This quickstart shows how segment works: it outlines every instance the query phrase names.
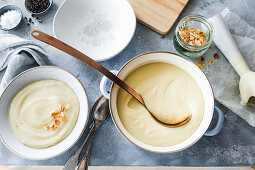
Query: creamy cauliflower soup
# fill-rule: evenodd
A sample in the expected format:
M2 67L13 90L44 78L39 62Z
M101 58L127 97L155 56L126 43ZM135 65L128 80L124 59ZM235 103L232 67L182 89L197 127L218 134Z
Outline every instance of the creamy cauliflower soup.
M140 67L129 74L124 81L143 96L145 103L149 110L161 120L171 120L177 122L189 114L193 115L191 119L187 124L175 128L171 128L163 126L154 120L148 111L134 98L122 89L119 90L117 98L117 107L119 116L122 123L128 132L134 137L142 142L153 146L164 147L175 145L184 141L192 135L199 126L203 118L204 110L204 103L202 93L197 83L189 74L179 67L165 63L152 63Z
M79 100L75 93L66 83L56 80L47 79L34 82L28 85L18 92L11 102L9 110L9 119L11 127L17 139L25 145L35 148L46 148L54 145L58 143L68 136L73 129L76 123L79 114L80 108Z

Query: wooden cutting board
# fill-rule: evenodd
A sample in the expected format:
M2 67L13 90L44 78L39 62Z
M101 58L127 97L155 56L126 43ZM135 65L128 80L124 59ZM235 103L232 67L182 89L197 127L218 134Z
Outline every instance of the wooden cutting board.
M135 11L136 15L138 21L144 24L159 33L164 35L168 33L180 14L188 2L190 0L129 0Z

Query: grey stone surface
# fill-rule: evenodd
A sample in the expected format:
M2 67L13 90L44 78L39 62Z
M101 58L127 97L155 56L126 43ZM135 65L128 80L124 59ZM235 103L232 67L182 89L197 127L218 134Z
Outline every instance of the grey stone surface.
M195 144L186 150L172 154L161 154L151 153L138 148L127 141L118 131L111 120L101 127L97 135L92 151L90 165L103 166L113 165L146 166L248 166L255 165L255 129L249 125L235 114L217 102L216 105L221 108L224 114L225 118L224 126L221 132L215 137L203 137ZM107 61L101 62L107 69L118 69L129 60L139 54L150 51L161 50L175 52L172 41L174 31L176 23L170 33L163 38L158 34L144 26L138 23L134 37L126 49L115 57ZM227 6L252 26L255 27L255 19L254 15L255 9L255 0L191 0L179 18L183 17L190 14L200 14L209 17L219 12ZM49 46L41 44L47 51L51 60L56 65L72 72L79 78L84 85L89 96L90 108L96 99L101 95L99 91L99 83L102 77L101 75L79 61ZM20 158L12 153L0 142L0 164L31 165L63 165L76 150L86 135L87 129L80 140L69 150L65 153L53 159L41 161L33 161ZM43 22L36 26L34 25L28 26L24 21L18 29L10 32L25 38L32 39L29 35L31 30L35 29L39 29L53 35L52 28L52 23L54 15L62 0L55 0L54 4L48 13L41 17ZM18 6L22 9L24 16L31 17L24 8L24 0L0 0L0 7L9 4L14 4ZM0 72L0 79L4 73Z

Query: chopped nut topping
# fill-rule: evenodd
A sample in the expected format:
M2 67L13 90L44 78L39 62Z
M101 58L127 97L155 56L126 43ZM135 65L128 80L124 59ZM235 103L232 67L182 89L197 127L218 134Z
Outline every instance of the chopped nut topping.
M215 61L217 59L219 59L219 55L216 53L215 52L214 57Z
M59 105L57 111L59 113L63 112L65 109L65 107L61 105Z
M43 126L45 130L49 130L51 128L49 126L45 125Z
M56 112L52 112L54 113L51 113L50 117L55 119L55 118L58 113Z
M55 125L60 125L60 121L56 119L54 122Z
M64 116L60 118L60 121L65 122L66 121L66 117Z
M209 62L209 65L213 65L214 63L213 59L212 61L211 59Z
M204 32L198 29L190 28L183 28L179 33L179 34L183 40L184 41L189 44L193 46L198 46L205 45L207 42L207 38Z
M45 125L43 125L43 128L46 130L50 130L48 129L55 130L61 123L62 122L66 122L66 119L67 121L65 114L63 113L71 108L71 105L69 104L67 104L66 107L65 107L61 105L59 105L56 111L51 113L50 116L51 120L52 118L54 122L53 123L51 126Z
M54 124L52 124L51 128L50 126L51 130L54 130L58 127Z

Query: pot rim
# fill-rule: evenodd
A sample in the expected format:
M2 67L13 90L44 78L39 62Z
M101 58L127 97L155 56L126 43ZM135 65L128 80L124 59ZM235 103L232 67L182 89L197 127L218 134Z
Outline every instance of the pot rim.
M210 120L210 122L205 129L203 134L198 136L193 142L188 145L186 145L183 147L179 149L172 151L174 150L161 151L148 149L146 146L143 147L139 145L127 137L121 130L117 124L112 111L113 111L111 102L112 96L112 90L115 86L114 87L115 83L112 83L110 90L110 96L109 100L110 104L109 105L112 119L115 125L122 136L130 142L137 147L150 152L164 154L172 153L181 151L188 148L189 147L196 143L203 135L209 127L210 124L213 116L214 110L214 95L213 90L211 84L206 76L201 69L200 69L189 59L184 58L180 55L172 52L166 51L150 51L143 53L136 56L125 63L119 70L117 74L117 77L121 71L132 61L136 59L145 55L156 53L163 53L175 55L188 62L195 67L198 71L202 73L203 77L206 78L207 82L208 82L213 99L212 102L211 115L213 115L209 118ZM160 147L154 146L144 143L140 141L143 145L147 145L152 147L155 148L166 148L166 149L180 144L180 143L175 145L164 147ZM200 124L200 126L204 119L204 116ZM183 141L183 142L189 139L192 135L190 137ZM194 132L195 133L197 130ZM130 135L133 137L131 134Z

